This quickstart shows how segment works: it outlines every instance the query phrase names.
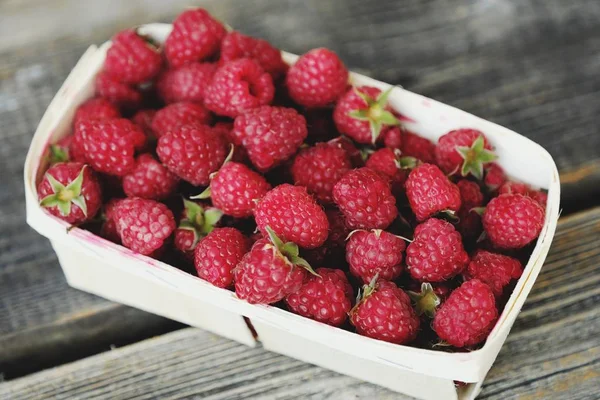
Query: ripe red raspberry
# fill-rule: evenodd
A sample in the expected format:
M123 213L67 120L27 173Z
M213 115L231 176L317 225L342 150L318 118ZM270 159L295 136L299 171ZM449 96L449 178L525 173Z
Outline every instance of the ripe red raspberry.
M398 214L396 206L396 201L390 190L389 182L379 173L368 168L359 168L348 172L334 185L333 196L335 202L346 218L346 224L352 229L385 229L391 224Z
M381 134L387 127L400 124L392 113L387 101L392 88L389 89L384 92L377 88L368 86L359 86L361 87L350 88L339 100L336 104L333 115L335 123L339 132L348 136L358 143L369 144L375 144L379 139Z
M388 232L376 229L369 232L361 230L353 232L350 237L346 246L346 259L349 264L351 273L362 281L363 284L368 284L376 275L381 280L394 280L402 273L403 269L402 263L403 253L406 247L403 239Z
M134 154L136 150L144 146L146 142L146 137L140 128L127 119L111 119L109 120L85 120L78 123L75 127L75 136L81 145L88 163L96 170L110 175L123 176L132 170L135 164Z
M462 179L456 184L459 189L461 198L461 207L459 210L457 215L459 220L457 224L457 229L461 234L464 239L473 239L478 237L481 232L481 216L472 208L480 207L483 205L484 197L478 184L472 181Z
M436 147L435 144L428 140L409 131L405 130L402 133L402 144L401 148L403 156L408 156L416 158L424 163L435 164L435 151Z
M211 197L213 205L221 210L226 214L238 218L244 218L252 216L257 201L263 198L271 188L268 182L259 174L253 171L243 164L235 162L226 162L220 170L215 174L210 183L210 189L202 193L198 198L204 198Z
M392 282L386 281L380 281L363 287L362 298L350 312L350 320L359 334L376 339L397 344L405 344L415 339L419 330L420 320L412 306L409 296Z
M74 117L74 124L77 124L80 120L95 119L105 119L120 118L120 113L117 107L107 100L103 98L92 98L82 104L78 107Z
M411 157L401 157L399 151L388 148L382 148L370 155L365 166L383 174L390 180L393 193L397 196L404 192L404 185L409 173L409 168L413 168L416 166L417 160Z
M547 201L547 194L541 191L536 190L532 188L528 185L524 183L511 181L507 181L502 184L498 190L498 194L521 194L530 197L538 202L541 206L545 208Z
M331 140L328 142L337 145L343 148L346 152L350 160L353 167L356 168L364 167L365 164L361 150L355 146L353 142L348 138L343 136L339 136Z
M485 166L485 175L484 182L487 187L490 191L494 191L500 187L507 179L502 167L495 163L491 163Z
M234 135L233 130L233 122L226 122L220 121L213 125L213 130L217 131L226 141L228 143L229 147L234 146L233 153L230 160L246 164L250 163L246 149L242 145L239 139Z
M131 120L135 124L140 127L145 134L148 138L152 138L154 141L154 133L152 129L152 123L153 119L156 114L156 110L150 109L144 109L146 110L141 110L135 113Z
M123 190L128 197L137 197L155 200L162 200L175 193L179 182L179 178L159 162L150 154L141 154L137 159L134 168L127 174L123 176Z
M458 288L453 291L437 312L433 321L433 328L440 338L451 345L457 347L464 347L476 345L485 340L493 328L498 316L494 295L491 289L477 278L464 283Z
M210 122L211 118L210 112L201 105L188 102L172 103L157 112L152 121L152 129L156 137L159 138L169 132L176 130L185 125L196 124L207 124Z
M421 164L411 171L405 184L405 190L412 210L415 214L418 221L423 221L437 213L445 211L458 212L461 206L461 199L460 192L457 186L451 182L437 166L430 164Z
M337 208L330 208L325 210L326 215L329 223L329 234L324 244L317 248L309 250L303 250L303 256L313 265L335 265L338 269L345 265L345 257L346 239L349 235L350 231L346 225L343 214Z
M342 176L352 168L349 157L344 149L339 145L335 143L317 143L315 146L303 149L299 153L294 160L291 169L292 176L295 184L304 187L320 201L324 203L330 203L333 201L332 194L333 186L340 180Z
M206 205L183 199L184 207L178 226L174 234L174 242L175 248L181 252L187 259L194 260L194 251L199 241L212 231L215 227L219 225L223 212L215 207L206 206Z
M114 218L114 210L116 206L121 200L114 198L104 204L102 217L103 221L100 231L100 236L108 240L117 244L121 244L121 239L117 229L116 222Z
M413 302L416 311L419 316L425 315L426 317L433 318L440 304L447 299L450 294L452 289L450 285L446 282L430 283L414 281L410 281L408 285L409 290L408 294Z
M195 249L194 264L199 277L218 287L225 288L232 286L234 277L233 270L248 250L248 242L244 235L237 229L229 227L223 228L216 228L200 241Z
M204 186L210 183L210 174L217 171L223 163L227 154L227 148L225 140L209 126L203 125L185 125L160 137L157 148L157 154L163 164L171 171L184 180L196 186Z
M217 69L210 84L205 89L204 105L210 110L219 115L234 118L252 109L271 103L274 96L274 86L271 76L263 70L256 61L249 59L240 59L228 63Z
M106 58L104 64L104 71L123 83L130 84L140 84L152 80L159 72L162 65L162 58L156 47L146 38L141 36L133 29L127 29L118 33L113 37L111 45L106 54Z
M283 60L280 51L272 46L268 41L244 35L238 32L233 31L228 33L223 40L221 46L219 63L222 65L228 62L242 58L249 58L253 59L268 73L275 79L276 79L285 73L288 67Z
M483 215L483 225L486 232L493 245L502 249L514 249L521 248L530 243L538 237L544 224L544 209L534 200L529 197L518 194L503 194L489 201Z
M93 170L84 164L76 162L57 163L48 169L37 188L40 205L53 215L71 224L79 224L93 219L100 207L102 200L101 187Z
M102 71L96 76L95 85L96 94L119 107L130 109L135 109L140 107L142 102L142 94L134 88L126 84L121 82L107 73Z
M186 10L177 17L173 23L173 28L165 43L165 55L169 63L173 67L177 67L191 62L204 60L217 52L220 46L222 40L226 33L224 26L210 15L206 10L198 8Z
M408 245L406 253L406 264L412 277L418 281L433 282L445 281L461 273L470 260L463 246L460 235L455 229L453 225L443 220L431 218L416 227L413 242Z
M262 106L239 116L235 120L233 133L244 146L253 165L260 171L264 172L282 163L294 155L307 136L306 119L295 110L290 108L267 106Z
M477 279L488 285L492 290L497 298L502 296L504 288L509 284L511 280L520 278L523 268L519 260L508 256L494 253L484 250L477 250L473 256L467 268L463 274L466 280Z
M84 151L81 147L80 141L75 143L75 135L71 135L64 137L54 144L50 145L49 150L50 150L49 159L51 165L61 162L66 162L70 161L86 163Z
M271 228L282 240L292 242L303 248L315 248L321 246L328 237L329 224L325 212L307 192L305 188L287 184L283 184L269 191L257 204L254 213L257 226L265 236L267 227Z
M349 312L352 306L353 296L353 289L343 271L338 269L318 268L315 272L320 276L310 275L301 286L298 291L287 296L285 300L289 310L295 313L314 320L334 326L341 326L346 320Z
M311 270L307 262L298 256L298 247L292 243L284 243L269 229L269 239L261 239L256 242L251 249L242 259L234 270L235 290L237 297L253 304L273 304L298 291L307 275L306 269Z
M179 67L165 70L158 78L156 84L158 93L160 97L165 103L188 102L192 102L202 104L204 100L204 95L205 89L210 83L218 65L211 63L207 63L193 62Z
M529 196L533 199L545 209L547 204L548 197L547 193L541 191L537 191L533 190L535 191L530 192Z
M393 149L402 149L402 136L403 138L402 128L398 126L393 126L386 129L382 132L383 142L385 147Z
M325 48L320 48L311 50L300 57L295 64L291 66L286 76L286 85L290 96L296 103L309 108L317 108L326 106L336 101L344 92L348 83L348 71L343 63L335 53Z
M457 129L449 132L439 138L435 154L436 162L445 173L450 174L460 173L460 175L465 176L471 174L478 179L483 179L483 165L492 162L497 158L492 151L492 147L482 132L474 129Z

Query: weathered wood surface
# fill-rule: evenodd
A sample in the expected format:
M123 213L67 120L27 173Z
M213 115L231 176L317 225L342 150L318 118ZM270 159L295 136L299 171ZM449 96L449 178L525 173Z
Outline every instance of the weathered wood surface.
M293 399L406 398L390 391L258 348L249 348L197 329L188 328L70 364L0 384L0 399L83 398L139 399L157 398L248 399L252 398ZM561 219L551 253L518 319L486 381L480 399L600 399L600 310L597 305L600 299L600 249L597 244L600 233L600 207Z

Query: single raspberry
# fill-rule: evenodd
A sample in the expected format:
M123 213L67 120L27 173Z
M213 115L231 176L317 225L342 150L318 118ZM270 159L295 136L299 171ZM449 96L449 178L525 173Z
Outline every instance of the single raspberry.
M271 188L268 182L259 174L253 171L243 164L235 162L226 162L223 166L212 178L209 189L196 197L202 199L211 197L212 203L226 214L238 218L244 218L252 216L255 208L256 202L263 198Z
M78 107L74 117L74 124L77 124L80 120L95 119L105 119L120 118L121 115L117 107L107 100L103 98L92 98L82 104Z
M467 268L463 274L466 280L477 279L488 285L492 290L497 298L502 296L504 288L514 279L520 278L523 268L519 260L508 256L494 253L484 250L477 250L473 256Z
M438 308L447 298L451 292L451 287L446 282L430 283L425 282L411 281L409 285L409 291L407 292L413 303L416 311L419 316L424 315L429 318L433 318Z
M339 132L348 136L358 143L369 144L375 144L379 139L381 134L387 127L400 124L398 120L392 113L387 101L392 89L392 87L384 92L377 88L368 86L361 86L354 88L350 88L339 100L336 104L333 115L335 123Z
M254 38L234 31L228 33L224 38L221 45L219 63L222 65L228 62L242 58L250 58L254 60L268 73L275 79L286 73L288 67L282 59L281 52L265 40Z
M117 244L121 244L121 239L119 234L114 216L114 210L117 205L122 199L113 198L104 204L102 218L103 222L100 231L100 236L108 240Z
M104 64L104 71L123 83L130 84L140 84L152 80L160 71L162 64L162 58L157 48L147 39L141 36L133 29L127 29L118 33L113 37L111 45L106 54L106 58Z
M486 186L490 191L494 191L506 182L507 178L502 168L497 163L491 163L485 166L485 175L484 182Z
M484 229L493 245L499 248L506 249L514 249L521 248L530 243L538 237L544 224L544 209L534 200L529 197L518 194L503 194L491 200L487 205L483 215L483 223Z
M233 270L248 250L248 244L247 240L239 230L229 227L223 228L216 228L200 241L195 249L194 264L199 277L218 287L225 288L232 286L234 277Z
M310 51L301 56L290 68L286 76L286 85L290 96L296 103L309 108L317 108L326 106L336 101L344 92L348 83L348 71L343 63L335 53L325 48L318 48Z
M222 40L226 33L224 26L214 18L204 9L197 8L187 10L180 14L173 23L173 28L165 43L165 55L169 63L173 67L177 67L191 62L204 60L217 52L220 46Z
M500 186L498 190L498 194L521 194L530 197L540 204L544 208L546 207L547 199L547 194L541 191L536 190L532 188L528 185L524 183L511 181L506 181Z
M403 156L408 156L416 158L424 163L435 164L435 151L436 147L435 144L428 140L409 131L405 130L402 133L402 144L401 148Z
M134 88L126 84L121 82L112 76L105 72L101 72L96 76L95 85L96 94L119 107L130 109L134 109L139 108L142 102L142 94Z
M265 172L280 164L293 156L306 138L307 134L306 121L304 117L295 110L290 108L267 106L262 106L237 117L234 123L234 134L239 142L243 144L253 165L260 171Z
M62 138L56 143L49 146L49 161L51 165L58 163L71 161L84 163L86 162L84 150L81 147L80 140L75 144L75 135L71 135Z
M175 248L192 261L194 257L194 251L199 241L211 232L215 227L219 225L223 212L215 207L206 206L206 205L183 199L184 207L179 223L174 235L174 242Z
M254 214L257 226L265 235L268 226L283 240L292 242L303 248L315 248L321 246L328 237L329 224L325 213L312 196L308 194L305 188L287 184L283 184L272 189L257 203Z
M420 320L412 306L409 296L392 282L387 281L373 282L363 287L362 297L350 312L350 320L359 334L376 339L397 344L405 344L415 339L419 330Z
M363 284L368 284L376 275L381 280L394 280L402 273L403 269L402 261L403 257L403 253L406 247L403 239L388 232L376 229L369 232L362 230L354 231L351 235L346 246L346 259L349 264L351 273L362 281Z
M338 143L317 143L315 146L303 149L299 153L294 159L291 169L292 176L295 184L304 187L320 201L324 203L330 203L333 201L332 194L333 186L340 180L342 176L352 168L350 160L345 150Z
M251 249L242 259L234 270L235 290L237 297L253 304L273 304L298 291L306 277L308 270L314 274L309 264L303 259L298 256L298 247L293 243L283 243L270 228L267 228L269 239L261 239L256 242Z
M430 164L421 164L411 171L405 184L405 190L412 210L415 214L418 221L423 221L432 216L440 212L448 211L452 213L458 212L461 206L461 198L459 188L449 180L437 166Z
M529 196L537 202L545 209L547 204L548 196L548 194L542 191L538 190L535 190L530 192Z
M37 188L40 205L53 215L71 224L78 224L92 220L100 208L102 200L101 187L93 170L84 164L76 162L57 163L48 169Z
M159 162L150 154L142 154L136 159L136 163L133 169L127 174L123 176L123 190L128 197L137 197L155 200L162 200L175 193L180 179Z
M113 211L113 216L116 222L117 230L124 246L140 254L149 255L160 249L175 229L175 220L173 214L165 205L152 200L137 198L127 198L118 202Z
M346 224L353 229L385 229L391 224L398 214L395 199L391 192L389 183L386 178L379 173L368 168L360 168L347 172L335 185L333 191L333 199L346 218Z
M492 147L482 132L474 129L457 129L449 132L439 138L435 154L436 162L445 173L449 174L460 173L463 177L471 174L479 180L483 179L483 168L485 164L495 161L497 157L492 151Z
M397 196L404 192L404 185L409 173L409 169L415 167L417 163L417 159L410 157L402 157L399 150L393 150L389 148L382 148L371 154L367 160L365 165L369 168L381 173L386 176L390 180L393 193Z
M384 146L388 148L395 149L402 149L402 142L403 144L402 136L403 138L402 128L398 126L394 126L386 128L382 134Z
M219 115L234 118L252 109L271 103L274 96L274 86L271 76L263 70L256 61L249 59L239 59L226 64L217 69L210 84L206 87L205 92L204 104L210 110Z
M241 163L247 164L249 161L248 155L246 149L242 145L240 140L234 135L233 128L233 122L220 121L213 125L213 129L221 135L226 141L229 145L229 147L234 146L233 152L231 160Z
M227 148L225 140L209 126L203 125L185 125L162 136L158 141L157 154L163 164L171 171L184 180L196 186L204 186L210 183L210 174L217 171L223 163L227 154Z
M318 268L315 272L319 275L317 276L310 275L298 290L285 298L288 309L293 312L308 318L334 326L341 326L346 320L349 312L352 306L353 296L353 289L343 271L338 269L322 268Z
M408 245L406 253L406 264L412 277L418 281L433 282L438 282L450 279L462 272L469 262L469 258L463 246L460 235L455 229L453 225L443 220L431 218L416 227L413 242Z
M458 181L457 186L459 188L461 199L461 206L457 214L459 220L457 224L457 229L461 234L464 239L473 239L478 237L482 229L481 220L481 216L473 209L482 206L484 201L484 197L478 184L472 181L464 179Z
M75 138L80 141L87 161L97 171L112 175L123 176L131 171L135 164L134 154L136 150L144 146L146 142L146 137L140 128L127 119L111 119L109 120L88 120L80 121L75 127Z
M204 95L205 89L210 83L214 74L217 69L217 65L213 63L208 63L192 62L181 66L165 70L158 78L156 84L158 93L161 98L166 104L180 102L192 102L202 104L204 100Z
M130 120L138 126L139 126L148 138L154 139L154 133L152 129L152 122L155 115L157 111L152 109L145 109L137 112L134 115Z
M485 340L493 328L498 316L494 295L491 289L477 278L464 283L458 288L453 291L437 312L433 321L433 328L440 338L451 345L457 347L473 346Z
M152 121L152 129L156 137L159 138L169 132L176 130L185 125L196 124L208 124L211 119L211 113L201 105L188 102L181 102L168 105L157 112Z
M312 265L334 265L339 268L343 266L345 259L346 238L349 236L350 231L346 225L344 216L337 208L330 208L325 210L326 215L329 223L329 234L324 244L317 248L308 250L304 249L302 253L304 258Z

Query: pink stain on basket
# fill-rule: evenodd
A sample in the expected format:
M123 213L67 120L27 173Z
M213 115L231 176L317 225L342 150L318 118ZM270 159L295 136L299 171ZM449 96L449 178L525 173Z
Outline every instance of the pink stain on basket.
M422 99L422 102L421 102L424 107L429 108L432 106L431 100L429 99Z
M401 122L416 123L417 121L403 114L396 111L395 110L394 114L398 120L403 121Z

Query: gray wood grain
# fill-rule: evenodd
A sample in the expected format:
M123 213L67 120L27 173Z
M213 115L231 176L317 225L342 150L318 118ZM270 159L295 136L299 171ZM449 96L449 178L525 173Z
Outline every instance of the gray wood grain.
M43 398L70 399L88 398L137 399L161 398L246 399L293 399L406 398L390 391L258 348L249 348L197 329L188 328L152 339L29 376L0 384L0 398L39 399ZM600 300L600 248L596 245L600 233L600 207L561 220L551 253L518 319L486 381L480 399L597 399L600 395L600 309L596 306Z

